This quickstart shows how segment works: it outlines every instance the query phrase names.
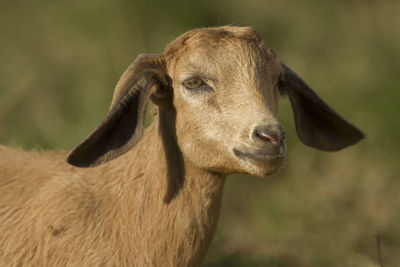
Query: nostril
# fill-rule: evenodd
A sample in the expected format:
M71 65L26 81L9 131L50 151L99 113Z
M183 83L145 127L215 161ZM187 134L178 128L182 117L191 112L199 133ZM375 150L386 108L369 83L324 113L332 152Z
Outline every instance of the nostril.
M284 132L280 130L273 130L272 127L264 126L260 126L255 128L254 133L255 137L262 140L270 143L276 146L282 144L280 143L284 140L285 136Z
M277 139L266 133L261 131L257 131L256 134L256 136L260 139L267 141L275 145L278 145L280 143Z

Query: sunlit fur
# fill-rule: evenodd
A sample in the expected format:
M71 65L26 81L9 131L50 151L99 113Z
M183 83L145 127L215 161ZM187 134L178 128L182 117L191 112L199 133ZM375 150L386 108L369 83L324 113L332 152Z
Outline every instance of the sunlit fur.
M65 163L66 152L23 151L19 149L0 146L0 266L200 266L212 240L218 220L224 184L227 174L241 172L263 176L272 174L280 165L241 159L232 152L234 148L249 150L255 149L260 145L251 136L252 128L261 123L280 126L276 118L279 94L275 86L281 70L280 62L275 54L252 29L228 26L218 28L198 29L185 34L169 44L163 55L173 89L173 109L159 109L152 124L147 128L139 142L129 151L116 159L93 168L77 168ZM215 91L205 92L194 92L183 88L182 81L191 75L203 75Z
M197 30L187 33L168 46L166 53L169 74L172 78L175 96L173 101L177 111L176 125L179 145L183 153L187 157L199 167L226 173L245 172L260 176L264 176L273 173L279 165L274 165L240 159L233 154L233 147L248 150L256 150L261 144L250 136L254 127L261 124L279 126L276 116L278 107L279 93L276 87L277 81L282 70L281 63L275 53L264 43L253 29L246 27L241 28L231 27L226 27L222 29ZM184 89L182 83L185 79L194 75L199 75L206 78L206 82L215 89L207 93Z

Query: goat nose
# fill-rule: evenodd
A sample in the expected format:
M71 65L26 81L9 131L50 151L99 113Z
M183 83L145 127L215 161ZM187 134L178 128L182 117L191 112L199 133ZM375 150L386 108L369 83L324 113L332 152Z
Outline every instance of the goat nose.
M285 138L285 134L281 127L275 128L277 127L267 126L256 126L253 132L253 137L254 135L255 139L261 140L265 142L267 142L275 146L276 146L280 145Z

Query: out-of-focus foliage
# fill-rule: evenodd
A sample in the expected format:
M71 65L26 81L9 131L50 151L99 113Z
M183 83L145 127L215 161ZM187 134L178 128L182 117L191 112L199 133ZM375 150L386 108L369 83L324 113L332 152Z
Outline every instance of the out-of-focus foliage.
M158 0L136 1L121 0L21 1L0 2L0 143L27 148L69 149L92 130L106 113L116 81L125 68L140 53L162 52L165 44L190 28L228 24L253 26L280 55L283 60L294 69L328 102L367 133L367 139L357 146L335 153L318 152L299 143L295 134L290 106L284 98L281 102L280 118L286 129L288 138L288 159L280 172L267 179L242 176L231 176L227 182L222 213L216 236L204 266L382 266L398 266L400 262L400 166L399 162L400 134L399 112L400 98L400 1L373 1L287 1L228 0L212 1L166 1Z

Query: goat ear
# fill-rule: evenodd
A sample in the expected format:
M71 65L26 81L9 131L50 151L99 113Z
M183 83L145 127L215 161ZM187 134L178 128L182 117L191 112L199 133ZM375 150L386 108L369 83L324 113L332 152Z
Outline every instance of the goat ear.
M170 83L165 71L165 63L160 55L141 55L131 64L121 77L116 87L110 109L106 117L103 121L92 133L70 152L67 158L67 162L78 167L90 167L95 166L115 158L126 152L136 144L143 134L146 109L149 96L154 103L162 108L170 106L172 102L172 92L170 89Z
M281 95L288 95L293 110L297 134L300 140L307 145L325 151L336 151L356 143L365 137L362 131L342 117L327 104L290 68L283 64L284 73L282 79L278 85L279 91Z

